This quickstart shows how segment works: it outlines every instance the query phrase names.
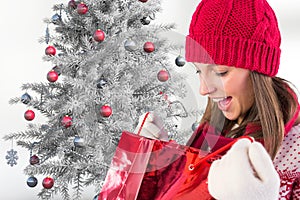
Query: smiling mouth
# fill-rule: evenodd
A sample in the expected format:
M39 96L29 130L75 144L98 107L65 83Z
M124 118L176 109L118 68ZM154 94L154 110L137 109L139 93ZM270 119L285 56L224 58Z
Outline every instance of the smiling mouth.
M228 97L223 97L219 98L212 98L211 97L212 101L217 102L217 103L226 99Z
M218 105L219 109L223 111L227 111L229 108L232 98L231 96L227 96L229 97L216 98L212 98L212 101L216 102Z

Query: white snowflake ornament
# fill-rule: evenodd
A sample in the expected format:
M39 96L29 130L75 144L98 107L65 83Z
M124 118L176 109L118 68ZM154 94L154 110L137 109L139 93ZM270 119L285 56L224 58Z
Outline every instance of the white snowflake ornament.
M6 160L7 158L7 164L11 166L12 167L17 164L16 160L18 160L17 151L16 151L13 149L9 150L11 151L7 151Z

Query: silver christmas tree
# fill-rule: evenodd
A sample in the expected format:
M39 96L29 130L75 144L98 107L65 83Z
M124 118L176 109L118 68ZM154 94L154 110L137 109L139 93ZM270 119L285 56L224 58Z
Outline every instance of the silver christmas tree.
M160 0L149 0L145 2L137 0L87 0L80 2L71 0L68 4L54 5L53 9L55 14L45 21L47 28L46 35L40 41L47 43L46 55L42 59L54 66L48 73L48 81L41 83L31 83L23 84L22 89L28 93L25 99L17 97L10 100L10 104L23 103L36 112L42 113L47 120L43 123L35 123L32 115L26 117L33 122L28 124L28 129L20 133L12 133L5 136L6 140L14 138L18 144L38 156L26 167L25 172L28 176L40 175L51 176L54 181L53 187L44 188L38 195L41 199L50 199L55 193L60 193L63 199L81 199L83 189L88 186L94 186L96 195L101 189L101 183L104 179L121 134L123 130L133 131L137 124L140 116L148 111L154 111L160 114L164 120L170 136L180 143L185 140L185 131L176 128L175 118L187 117L190 113L185 110L183 102L169 100L166 95L184 98L186 92L184 77L174 71L174 62L170 62L168 52L183 48L172 44L167 39L160 36L161 32L171 31L175 24L159 25L152 23L156 13L161 11ZM70 194L70 185L74 191Z

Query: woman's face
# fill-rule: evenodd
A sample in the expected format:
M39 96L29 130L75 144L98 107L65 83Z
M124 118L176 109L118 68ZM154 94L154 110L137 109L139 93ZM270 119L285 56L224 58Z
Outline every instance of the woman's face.
M250 109L254 102L254 94L252 84L250 77L250 71L246 69L231 67L223 65L216 65L208 64L194 63L200 80L200 95L208 95L213 102L217 103L218 107L223 113L226 118L230 120L236 120L239 125L242 121L247 111Z

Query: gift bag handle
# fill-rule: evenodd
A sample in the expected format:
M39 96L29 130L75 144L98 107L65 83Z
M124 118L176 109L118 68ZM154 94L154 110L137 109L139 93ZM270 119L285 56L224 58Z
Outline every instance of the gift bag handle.
M147 112L145 116L139 129L137 135L140 135L140 133L144 125L147 118L150 113L151 112Z

